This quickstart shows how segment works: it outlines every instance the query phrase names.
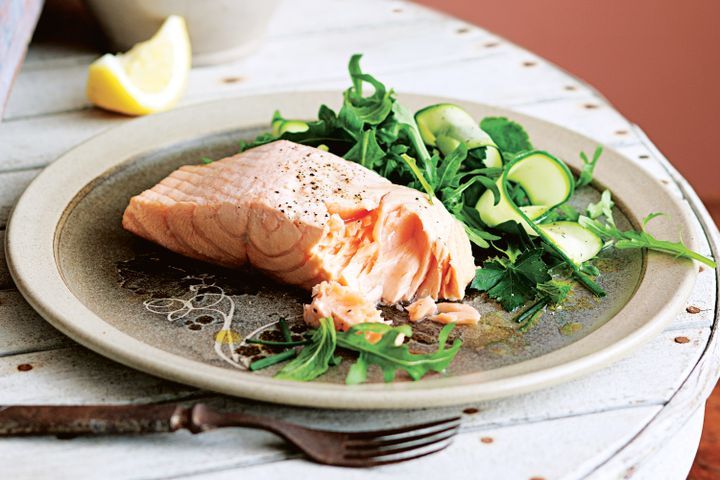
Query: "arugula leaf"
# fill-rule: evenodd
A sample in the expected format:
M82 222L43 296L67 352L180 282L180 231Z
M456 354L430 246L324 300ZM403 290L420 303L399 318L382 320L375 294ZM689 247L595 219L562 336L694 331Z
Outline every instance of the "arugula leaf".
M596 203L589 204L587 208L587 215L592 219L596 219L601 216L604 216L607 222L612 225L615 225L612 210L615 204L612 200L611 193L609 190L604 190L601 195L601 199Z
M401 339L412 335L412 328L408 325L394 327L381 323L368 323L356 325L346 332L336 332L332 318L321 318L319 327L313 331L310 341L299 354L277 373L275 378L298 381L310 381L325 373L329 367L339 365L342 359L335 354L336 347L341 347L359 353L358 358L348 371L346 383L351 384L364 383L367 378L367 373L369 365L377 365L382 369L386 383L392 381L397 370L405 370L413 380L418 380L430 371L441 372L447 368L459 350L462 342L458 338L450 348L446 348L447 339L454 325L446 325L441 331L438 337L438 348L435 352L426 354L413 354ZM287 350L271 363L276 363L294 355L295 350ZM380 339L374 343L368 339L368 332L381 334Z
M382 148L379 145L376 138L376 130L373 128L362 132L361 136L357 143L345 154L344 159L356 162L367 168L374 170L381 165L386 155Z
M476 269L476 273L470 287L487 293L489 297L498 301L506 311L511 311L524 304L537 296L537 285L552 280L548 272L549 267L542 259L543 249L536 248L519 252L511 250L506 251L507 259L496 257L483 263L483 267Z
M406 134L417 154L419 159L424 166L430 163L430 155L423 141L413 114L398 102L394 102L392 106L392 111L395 119L400 126L400 129Z
M257 136L254 140L248 141L243 141L245 140L239 142L239 151L242 152L249 149L277 140L277 137L271 132L266 132Z
M569 204L565 203L553 209L546 215L542 218L542 223L552 223L558 221L571 221L576 222L580 215L580 212L573 206Z
M281 139L292 141L296 143L318 147L326 143L347 145L348 146L354 143L354 136L349 134L341 125L340 120L332 110L325 105L321 105L319 109L318 116L319 120L306 122L308 129L302 132L294 132L288 131L279 136L269 132L258 135L253 141L240 141L240 152ZM272 118L273 122L286 120L279 112L275 112Z
M464 143L460 143L453 151L444 158L437 169L438 177L436 182L435 189L441 189L445 187L458 187L461 176L460 171L463 161L467 158L468 150Z
M335 361L334 354L337 342L336 336L336 332L332 318L321 318L320 325L314 332L311 338L310 344L306 345L295 358L282 368L274 377L285 380L304 381L310 381L325 373L328 369L330 363Z
M371 75L363 73L360 67L361 54L354 54L349 61L348 69L352 80L353 86L345 91L343 108L352 112L361 122L373 125L380 124L388 115L393 108L394 102L392 95L392 91L388 91L383 83L377 80ZM368 83L373 87L374 91L370 96L363 96L363 83Z
M324 104L320 106L318 113L318 120L323 122L325 127L329 130L332 130L338 128L338 118L336 113Z
M347 385L353 385L366 383L369 365L368 358L368 354L362 351L353 365L349 369L345 381Z
M660 214L654 213L647 216L643 221L642 227L641 231L620 231L615 225L608 223L602 223L597 220L584 216L580 216L579 220L579 224L587 228L600 236L603 240L612 244L615 248L622 249L631 249L646 248L650 250L666 253L682 258L693 259L698 261L712 268L717 268L716 262L691 250L680 241L674 242L663 240L659 240L655 238L645 230L647 223Z
M400 156L412 172L419 183L426 192L429 198L430 203L432 204L432 200L435 195L433 189L427 181L418 167L414 158L406 154L401 154Z
M450 348L446 348L447 339L454 325L449 323L441 331L438 337L438 348L434 353L420 354L414 354L410 352L408 345L398 341L400 335L407 337L412 336L412 328L408 325L393 327L380 323L365 323L354 326L346 332L338 332L337 337L338 346L361 353L358 359L351 368L345 382L349 384L363 383L367 377L367 370L370 365L377 365L382 369L385 381L389 382L393 380L398 370L403 370L414 380L418 380L431 371L442 372L450 365L460 348L462 342L457 338ZM376 343L371 343L366 336L367 332L379 333L383 336Z
M480 124L480 128L488 134L496 144L502 153L512 157L521 152L532 150L533 146L525 129L519 124L504 117L486 117L481 120Z
M486 227L480 219L478 211L474 208L464 205L462 209L455 212L451 212L463 225L468 236L471 242L481 248L487 248L490 246L489 241L499 240L501 237L488 232L485 229Z
M583 166L580 174L575 183L576 188L581 187L592 183L593 173L597 163L603 151L603 146L598 146L594 152L592 160L589 160L586 154L581 151L580 156L583 162Z

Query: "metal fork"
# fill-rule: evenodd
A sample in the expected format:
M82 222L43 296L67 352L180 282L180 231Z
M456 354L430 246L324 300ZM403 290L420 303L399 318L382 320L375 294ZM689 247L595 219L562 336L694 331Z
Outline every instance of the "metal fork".
M460 416L397 428L372 431L342 432L314 429L268 417L248 415L241 413L224 413L213 410L203 403L187 407L176 404L152 405L119 405L57 406L9 406L0 408L0 436L55 435L66 438L81 435L134 434L172 432L182 429L195 433L226 427L247 427L263 429L275 433L300 450L312 460L324 464L351 467L372 467L416 459L442 450L449 445L460 426Z

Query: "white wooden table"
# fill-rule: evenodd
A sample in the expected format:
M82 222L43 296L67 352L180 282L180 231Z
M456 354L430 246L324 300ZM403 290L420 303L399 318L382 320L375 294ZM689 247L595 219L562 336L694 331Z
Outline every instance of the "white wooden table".
M703 269L688 304L700 308L699 313L681 313L664 332L634 355L594 375L547 390L512 398L446 409L393 412L343 412L284 407L221 397L135 372L96 355L62 336L36 315L15 290L0 253L0 403L132 403L202 399L223 407L279 416L312 425L341 428L367 428L410 422L468 409L462 433L447 451L415 462L371 470L341 470L309 463L283 447L271 434L250 430L217 431L196 436L180 433L139 438L0 439L0 478L126 478L130 479L199 478L300 478L439 478L527 479L532 478L684 478L695 454L702 425L704 403L718 375L717 271ZM284 3L274 18L267 41L257 53L236 63L193 70L184 105L221 97L282 90L346 88L346 61L353 52L365 52L364 67L398 91L452 96L507 107L576 129L619 151L651 172L674 194L686 200L697 216L696 227L708 240L701 253L718 255L719 234L693 191L636 125L624 118L594 90L548 62L484 30L405 2L370 0L351 2L315 0ZM91 47L33 44L13 89L0 130L0 239L13 201L43 167L74 145L128 119L91 108L84 96L85 68L98 54Z

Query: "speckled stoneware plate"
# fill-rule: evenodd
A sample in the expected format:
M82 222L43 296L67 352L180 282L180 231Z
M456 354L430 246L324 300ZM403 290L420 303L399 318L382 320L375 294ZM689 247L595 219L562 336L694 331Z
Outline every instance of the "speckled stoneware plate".
M483 313L480 326L457 328L454 334L463 338L463 348L446 375L433 374L416 383L399 376L395 383L385 384L375 371L366 385L348 387L343 382L348 360L313 383L299 383L272 379L273 368L253 373L245 369L248 362L272 352L242 343L242 337L253 332L272 339L277 319L286 317L296 334L302 333L301 304L309 299L309 293L275 283L252 270L231 271L180 257L133 236L121 228L121 215L130 197L151 186L180 165L200 162L202 157L218 158L237 152L238 142L266 129L273 110L280 108L289 118L313 118L322 102L336 108L342 96L337 92L276 94L223 100L138 119L101 134L67 153L38 176L18 202L9 224L6 247L10 269L18 287L30 304L54 326L85 346L119 362L165 378L232 395L280 403L339 408L396 408L438 406L505 396L552 385L603 367L623 356L657 333L679 311L692 288L697 269L692 263L659 254L629 251L606 254L597 260L604 273L599 280L609 296L598 300L577 287L565 309L547 313L532 327L523 332L495 304L478 295L467 299ZM669 215L653 221L651 231L660 237L675 239L680 231L690 247L697 247L685 208L660 183L620 154L606 149L597 169L595 188L611 188L619 206L616 217L622 226L633 224L650 212L663 211ZM524 124L535 144L578 167L578 151L593 152L596 142L558 126L509 111L456 100L474 116L505 115ZM431 349L439 327L429 322L416 325L412 348ZM449 100L408 94L399 99L412 108ZM576 198L581 206L598 197L597 190L588 189ZM401 313L387 308L386 316L403 322ZM232 330L234 335L216 336L221 329Z

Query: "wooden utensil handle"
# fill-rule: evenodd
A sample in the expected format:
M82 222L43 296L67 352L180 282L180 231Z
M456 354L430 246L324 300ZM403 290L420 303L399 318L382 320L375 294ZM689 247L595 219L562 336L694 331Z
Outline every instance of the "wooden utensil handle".
M190 408L184 408L176 404L165 405L125 405L51 406L12 406L0 407L0 436L37 435L127 434L171 432L185 427L189 424Z
M177 404L153 405L97 405L75 406L10 406L0 407L0 436L58 435L63 436L158 433L169 432L184 429L197 433L223 427L245 427L260 428L277 433L286 438L300 427L275 419L235 413L221 413L215 411L200 402L187 408Z

